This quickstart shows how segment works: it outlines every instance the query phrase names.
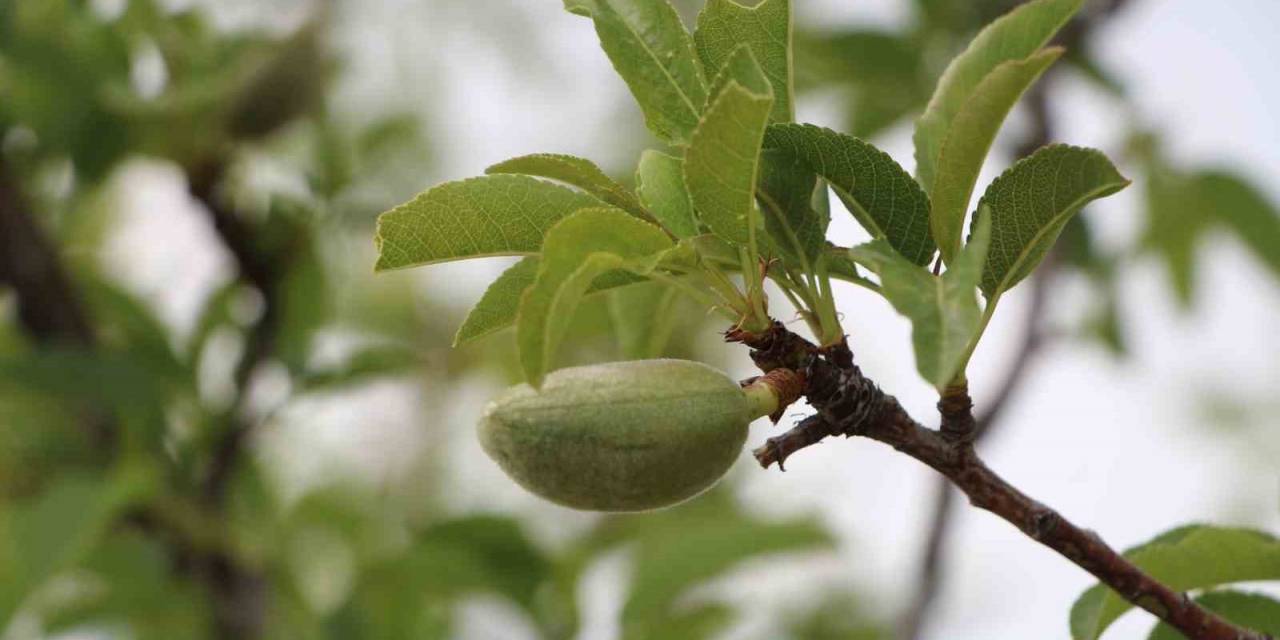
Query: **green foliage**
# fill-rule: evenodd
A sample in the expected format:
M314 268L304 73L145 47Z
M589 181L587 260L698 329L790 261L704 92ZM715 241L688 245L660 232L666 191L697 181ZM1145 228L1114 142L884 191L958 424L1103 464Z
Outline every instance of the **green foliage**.
M759 179L757 197L764 216L765 227L779 250L799 265L815 263L823 250L830 211L813 206L816 198L826 198L825 184L819 184L815 173L806 165L787 154L777 150L765 149L761 156L761 175Z
M918 177L933 201L932 232L945 261L949 262L959 249L964 218L974 185L989 148L1005 116L1020 96L1061 53L1058 49L1040 50L1080 7L1082 0L1034 0L1023 5L983 29L964 52L954 59L939 81L933 96L916 126L915 141Z
M589 160L562 154L534 154L511 159L486 168L486 174L519 174L553 179L579 188L595 196L604 202L629 212L643 219L652 220L652 218L632 193L609 177L596 165Z
M725 494L713 493L674 509L646 515L644 521L627 522L634 530L634 571L627 600L622 613L623 637L629 640L660 637L655 632L680 609L680 600L691 588L722 575L746 561L770 554L821 550L830 548L833 539L816 523L808 520L771 522L752 517L735 507Z
M460 346L512 325L516 319L521 295L536 279L540 266L540 258L536 256L527 256L503 272L486 290L481 298L471 310L455 335L453 345Z
M630 217L617 209L595 208L580 211L566 218L548 232L535 282L524 293L520 301L517 324L517 342L526 379L535 387L539 385L545 373L553 368L551 360L565 335L572 312L595 279L607 271L621 269L642 275L653 269L666 251L674 246L669 238L657 227Z
M612 290L607 293L610 316L620 351L624 359L639 360L657 358L665 353L676 319L673 308L678 291L662 283L648 282Z
M1274 636L1280 635L1280 602L1267 595L1227 590L1209 592L1195 599L1197 604L1239 625ZM1158 623L1146 640L1178 640L1183 637L1179 632L1164 623Z
M758 153L773 101L772 90L749 48L741 46L731 54L712 85L722 88L712 100L695 131L684 158L685 181L700 220L714 233L730 243L745 244L753 237L754 196L759 167Z
M13 613L23 600L55 574L73 565L90 552L118 514L147 489L147 478L134 469L123 469L113 477L66 476L38 496L22 504L6 504L0 514L0 569L6 577L0 587L0 627L7 625Z
M661 224L678 238L689 238L699 234L697 219L685 182L683 159L652 150L647 150L641 154L636 175L636 189L641 201Z
M794 119L794 91L792 87L791 16L790 0L765 0L753 6L745 6L730 0L708 0L698 17L694 37L697 52L705 70L711 73L722 68L740 45L748 46L771 86L774 98L771 119L776 122L787 122Z
M656 137L673 144L683 144L690 141L707 98L706 79L694 51L693 41L676 12L667 0L565 0L565 6L571 12L590 17L594 22L601 45L618 73L626 82L644 114L647 125Z
M898 311L910 319L913 325L912 338L918 372L941 392L958 379L963 380L965 364L980 331L980 312L975 292L982 274L991 236L992 216L984 210L974 219L977 225L973 237L946 272L938 276L904 258L881 240L854 248L851 252L853 258L879 275L883 293Z
M1280 278L1280 211L1243 177L1222 170L1208 169L1186 173L1178 171L1155 159L1150 162L1146 178L1147 222L1144 244L1163 259L1178 299L1186 307L1193 301L1197 250L1204 237L1213 231L1224 230L1230 232L1251 251L1276 277Z
M916 182L888 155L865 142L831 130L810 125L773 125L767 130L765 142L767 148L780 150L803 163L827 181L853 216L875 238L884 238L898 252L915 264L926 264L933 255L934 245L929 233L929 200Z
M1126 551L1124 556L1159 581L1178 591L1204 589L1240 582L1263 580L1280 580L1280 541L1268 534L1254 530L1197 525L1188 525L1164 533L1149 542ZM1099 637L1121 615L1133 606L1103 585L1097 585L1084 592L1072 606L1070 620L1072 637L1078 640L1092 640Z
M1098 151L1064 145L1052 145L1041 149L1017 163L990 184L979 205L990 209L993 231L990 250L980 286L990 301L995 299L1030 274L1043 258L1069 220L1088 202L1115 193L1130 184L1103 154Z
M380 216L376 237L380 254L376 269L387 270L475 257L536 253L541 247L544 234L558 221L578 210L602 205L601 201L591 196L526 176L495 175L448 183L429 189L410 201Z

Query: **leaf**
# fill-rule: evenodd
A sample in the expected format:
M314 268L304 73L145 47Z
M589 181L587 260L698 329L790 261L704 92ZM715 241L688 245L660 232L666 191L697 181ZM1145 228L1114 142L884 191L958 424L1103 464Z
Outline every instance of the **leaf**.
M690 238L700 233L684 177L683 159L652 150L647 150L642 153L636 175L636 185L640 200L665 228L678 238Z
M784 152L768 149L762 152L760 177L757 196L764 214L765 227L784 254L796 259L802 255L812 265L824 246L827 227L829 223L829 211L823 212L814 207L815 188L818 184L816 174L806 165ZM822 187L825 196L825 183Z
M980 280L991 234L990 216L983 214L980 218L972 240L946 272L940 276L932 274L925 267L911 263L889 247L885 241L879 240L851 249L851 255L855 260L874 271L880 276L882 292L896 310L910 319L913 326L912 339L917 368L922 377L942 392L963 372L965 361L971 351L970 347L980 325L980 311L976 297L976 289Z
M715 97L698 125L685 155L684 167L686 183L699 218L714 233L730 243L746 244L750 238L761 143L773 100L770 86L748 48L742 45L731 55L714 84L725 87Z
M898 252L914 264L926 264L933 255L934 247L929 228L929 199L916 182L888 155L862 140L824 128L806 124L779 124L768 127L765 138L765 148L783 151L802 162L827 181L853 216L875 238L884 238Z
M1204 199L1204 205L1215 219L1225 224L1276 276L1280 277L1280 213L1257 188L1240 177L1224 171L1210 170L1201 172L1196 179L1197 187Z
M635 567L628 599L622 613L623 623L632 638L655 638L667 636L644 634L644 630L669 618L676 603L689 589L718 577L747 561L771 554L828 549L833 541L818 523L807 520L773 522L757 519L740 511L730 500L722 496L709 495L668 512L646 516L642 527L636 522L629 534L636 539Z
M1083 0L1034 0L1019 6L985 27L962 53L953 59L941 76L925 111L917 122L913 138L916 150L917 174L925 187L931 194L936 172L936 162L954 120L987 76L1003 63L1025 60L1048 43L1053 36L1080 8Z
M535 281L540 262L539 256L527 256L505 271L488 287L477 304L473 307L455 335L453 346L458 347L484 337L513 325L516 321L522 293ZM599 292L640 282L641 278L625 272L615 271L603 274L593 282L589 293Z
M643 273L655 266L662 253L674 246L659 227L637 220L613 208L596 208L577 212L549 231L535 282L522 294L517 321L517 344L523 369L530 384L538 387L544 375L551 367L550 362L569 325L571 314L595 278L607 271L621 269Z
M655 282L647 282L613 290L608 293L608 304L614 332L624 359L634 360L656 358L663 355L674 327L675 316L672 312L672 305L675 299L676 290L663 284Z
M110 478L69 475L60 479L42 494L24 503L6 504L0 512L0 574L5 576L0 582L0 628L6 627L12 615L27 597L55 574L74 564L87 553L106 530L113 517L138 496L143 478L132 470L125 470Z
M929 192L932 200L931 228L945 261L949 263L959 246L966 212L977 179L991 145L1005 117L1022 94L1061 54L1062 49L1050 48L1023 61L1004 62L984 79L956 117L937 159L937 176Z
M1280 636L1280 601L1263 594L1225 590L1209 592L1195 599L1196 603L1205 608L1240 626L1275 636ZM1147 640L1182 640L1185 636L1161 621L1153 630Z
M537 253L541 248L543 236L556 222L579 209L602 206L598 198L526 176L495 175L446 183L429 189L408 202L382 214L378 220L375 241L380 254L375 269L381 271L476 257Z
M1116 193L1130 183L1100 151L1065 145L1052 145L1041 149L1016 163L990 184L978 205L991 209L992 239L981 287L989 299L996 297L1015 285L1035 269L1071 217L1090 201Z
M707 97L705 77L694 52L693 42L675 10L667 0L565 0L568 11L592 18L602 46L616 70L627 84L644 114L649 129L662 140L676 145L689 143Z
M1266 533L1254 530L1203 525L1188 525L1164 533L1147 543L1126 551L1123 555L1154 578L1177 591L1203 589L1237 582L1280 579L1280 540ZM1072 637L1076 640L1095 640L1121 615L1133 606L1100 583L1084 592L1073 605L1070 616Z
M553 179L580 188L607 203L629 212L642 219L652 221L653 219L633 194L623 186L606 175L599 167L589 160L569 155L544 153L518 157L490 166L485 170L485 174L520 174Z
M479 301L470 311L454 337L453 346L458 347L507 327L515 321L521 295L535 281L540 265L540 258L536 256L527 256L503 272L486 290Z
M742 5L730 0L708 0L699 15L694 35L695 47L706 70L720 70L738 47L744 45L748 46L771 85L774 98L771 120L778 122L787 122L794 119L791 42L792 32L790 0L765 0L751 7Z

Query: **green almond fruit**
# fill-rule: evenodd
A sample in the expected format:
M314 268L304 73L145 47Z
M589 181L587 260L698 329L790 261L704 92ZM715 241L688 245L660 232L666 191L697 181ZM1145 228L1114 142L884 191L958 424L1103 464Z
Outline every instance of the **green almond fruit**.
M701 493L723 476L741 452L752 419L773 412L777 406L776 396L766 388L753 386L746 391L724 373L698 362L665 359L611 363L562 369L547 376L540 390L525 384L511 388L486 408L478 431L483 448L513 480L531 492L566 507L599 511L639 511L671 506Z

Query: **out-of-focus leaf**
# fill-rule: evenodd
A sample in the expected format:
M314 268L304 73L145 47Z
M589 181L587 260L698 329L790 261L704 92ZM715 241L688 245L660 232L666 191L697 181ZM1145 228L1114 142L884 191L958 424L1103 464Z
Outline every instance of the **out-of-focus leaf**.
M1210 170L1199 173L1196 178L1196 187L1213 216L1233 232L1239 240L1253 251L1254 255L1270 269L1275 276L1280 277L1280 211L1257 189L1240 177L1224 171Z
M697 52L708 73L722 68L739 46L747 45L771 85L774 99L771 121L788 122L794 118L793 91L792 87L791 22L790 0L765 0L753 6L745 6L730 0L708 0L698 17L694 37Z
M579 209L601 206L602 202L594 197L530 177L509 175L495 175L442 184L427 190L410 201L379 216L376 237L379 255L376 267L380 271L475 257L535 253L540 250L544 234L558 221Z
M754 200L761 143L773 101L771 86L748 48L740 45L729 57L712 85L724 87L714 97L693 135L684 160L685 180L695 209L701 221L714 233L730 243L746 245L752 235Z
M991 210L992 240L982 280L982 290L990 300L1014 286L1033 271L1053 244L1070 218L1089 202L1116 193L1130 183L1100 151L1065 145L1052 145L1041 149L1016 163L988 186L978 206Z
M1280 579L1280 540L1266 533L1254 530L1203 525L1189 525L1166 532L1146 543L1125 552L1124 556L1153 577L1176 591L1203 589L1238 582ZM1084 592L1073 605L1070 616L1071 633L1075 640L1095 640L1132 605L1100 583Z
M113 626L124 623L133 637L143 640L164 640L177 637L210 638L211 632L204 594L172 569L169 551L160 544L137 533L125 532L106 539L85 562L85 569L94 586L72 602L64 604L51 611L40 610L42 622L48 632L55 634L98 625Z
M973 187L989 148L1006 115L1020 96L1061 53L1058 48L1038 52L1080 7L1082 0L1035 0L1022 5L990 24L977 35L968 48L953 60L941 77L933 95L917 124L914 137L916 151L917 175L933 202L932 231L944 259L949 262L959 250L964 220Z
M699 234L697 220L685 181L682 159L652 150L647 150L641 154L636 177L637 191L641 201L665 228L678 238L689 238Z
M864 141L827 129L805 124L770 125L765 138L765 148L780 150L801 161L828 182L853 216L874 238L885 238L893 248L913 263L924 265L933 256L934 248L929 229L929 200L919 186L891 157Z
M683 144L690 141L707 97L706 80L694 51L693 41L675 10L667 0L565 0L565 6L571 12L592 18L601 44L617 72L626 82L644 114L647 126L658 138L673 144Z
M52 576L77 562L92 549L114 516L145 491L145 477L125 468L109 478L65 475L40 495L24 503L9 503L0 510L0 571L6 578L0 582L0 626L5 625L25 598Z
M672 306L677 293L675 289L657 282L647 282L608 291L609 309L615 335L623 358L634 360L656 358L664 354L676 319L672 312Z
M676 508L646 516L643 523L632 520L629 532L635 539L635 567L629 596L623 611L624 638L659 637L648 632L672 615L675 602L691 588L722 575L748 560L779 553L810 551L828 548L832 542L828 534L813 521L767 522L741 512L725 495L709 495Z
M286 225L292 238L280 261L285 270L278 292L280 307L279 329L276 338L275 353L293 372L305 369L315 333L329 320L332 310L328 277L319 246L310 229L294 220Z
M644 220L654 220L632 193L604 173L599 167L589 160L568 155L543 153L517 157L488 167L485 172L489 174L522 174L553 179L584 190L605 202L629 212Z
M815 188L825 189L825 185L817 182L816 175L807 165L787 153L767 148L761 155L761 175L759 180L757 196L764 215L765 227L782 254L794 260L802 256L812 265L823 248L829 219L829 212L823 212L814 207Z
M846 118L847 131L855 136L870 139L908 115L922 110L929 96L931 78L926 79L923 68L922 52L925 48L915 38L894 32L861 29L843 31L796 34L797 56L805 62L797 71L796 83L801 90L828 91L834 89L847 96L850 110Z
M671 240L658 228L610 207L578 211L555 226L548 234L535 282L523 294L518 311L517 341L522 367L530 384L538 386L546 372L552 369L551 361L567 329L574 310L594 280L604 272L620 269L643 273L657 265L661 253L673 247Z
M1197 604L1240 626L1275 636L1280 636L1280 601L1263 594L1224 590L1209 592L1195 599ZM1179 632L1161 621L1153 630L1147 640L1180 640L1185 637Z
M299 380L299 386L305 391L331 390L340 387L363 383L375 378L403 375L424 364L424 358L409 347L401 345L377 345L358 350L341 365L337 367L307 371Z
M936 276L922 266L911 263L881 240L854 248L850 252L853 258L879 275L883 294L898 311L910 319L913 326L912 339L917 368L922 377L942 392L959 376L963 376L965 361L981 320L976 291L982 274L991 234L991 215L983 213L976 220L978 224L972 239L942 276Z

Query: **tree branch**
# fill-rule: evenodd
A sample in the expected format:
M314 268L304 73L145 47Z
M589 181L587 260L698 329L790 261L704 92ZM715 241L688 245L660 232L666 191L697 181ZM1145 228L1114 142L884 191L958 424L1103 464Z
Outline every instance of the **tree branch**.
M214 510L222 508L231 481L247 447L253 426L243 415L254 371L274 353L279 326L281 269L278 262L260 250L255 241L255 230L236 212L226 206L216 193L225 175L226 164L218 162L195 168L189 172L189 193L205 207L217 235L234 258L240 279L260 292L264 310L248 334L243 352L234 372L235 400L226 412L224 429L214 446L201 489L201 501ZM199 571L212 592L214 620L220 637L254 638L262 636L265 623L266 582L263 576L227 553L210 553L196 559Z
M1194 640L1269 640L1265 635L1238 627L1202 607L1186 596L1157 581L1103 542L1098 535L1077 526L1052 509L1026 496L987 467L968 442L957 442L914 421L892 395L885 394L858 369L846 344L819 349L777 323L763 334L735 334L734 339L752 348L752 359L767 373L769 365L778 364L804 373L807 381L806 397L817 412L784 435L771 439L754 453L762 466L780 463L797 450L831 435L861 436L882 442L936 470L967 495L971 504L1003 518L1031 538L1053 550L1091 574L1130 603L1149 612ZM806 353L798 353L797 344L809 344Z

